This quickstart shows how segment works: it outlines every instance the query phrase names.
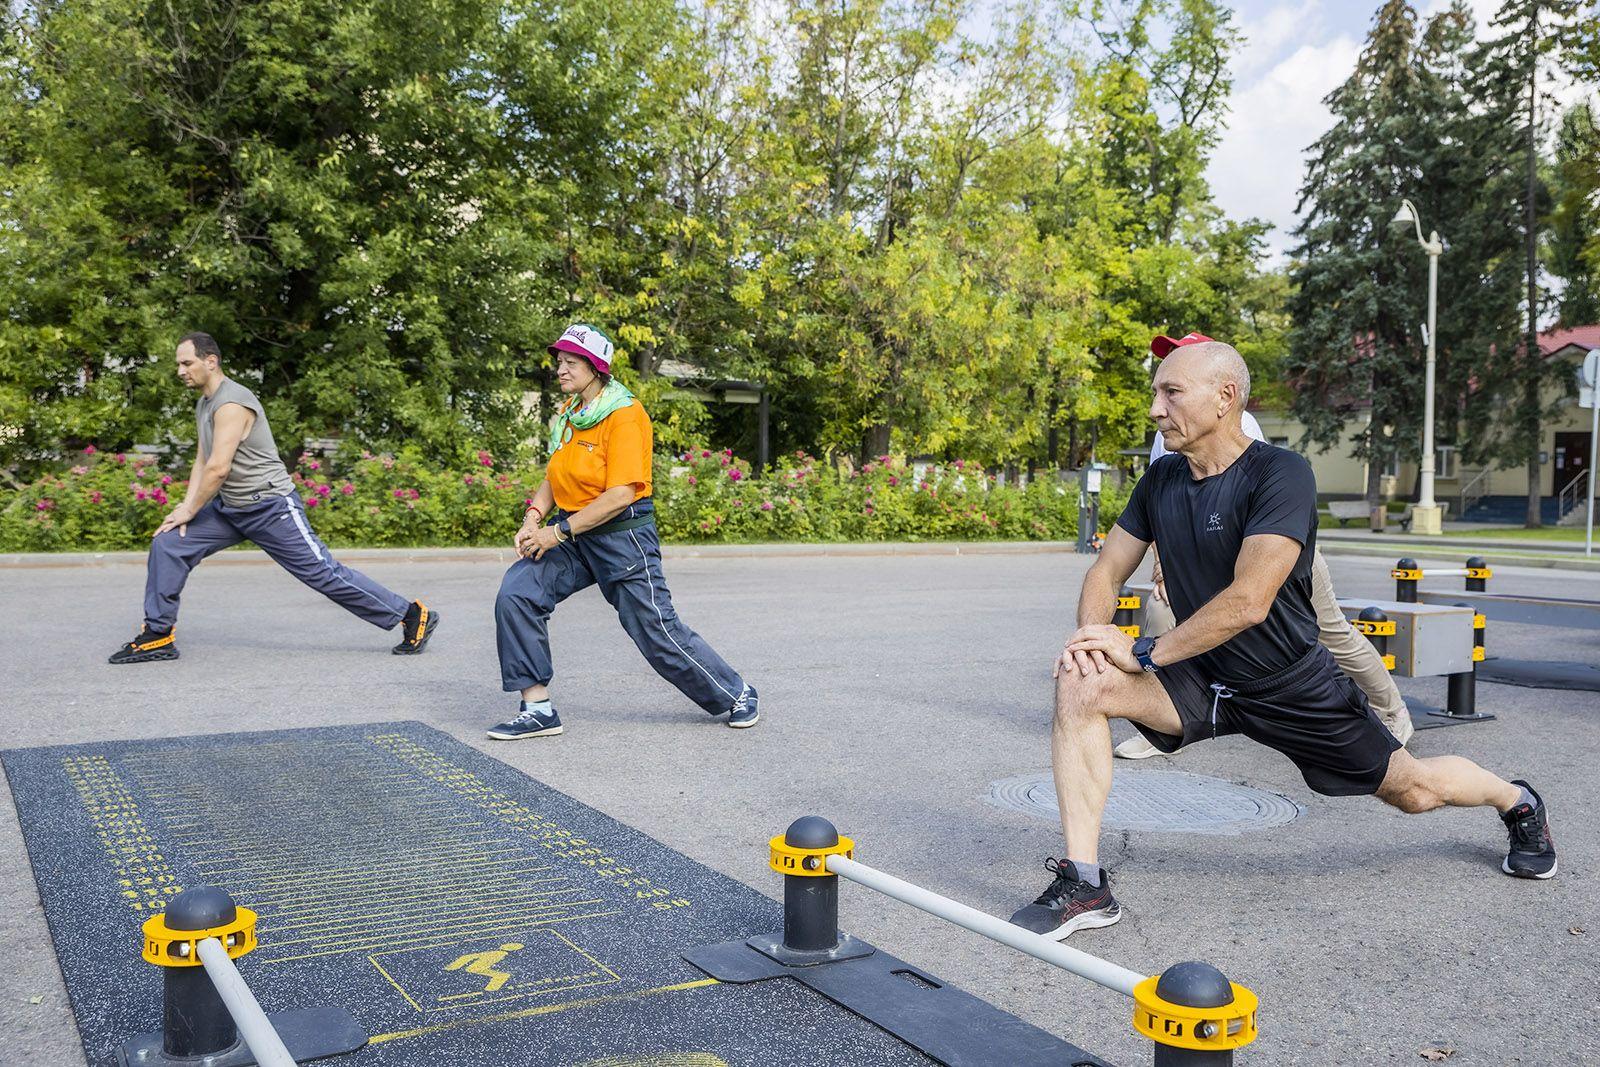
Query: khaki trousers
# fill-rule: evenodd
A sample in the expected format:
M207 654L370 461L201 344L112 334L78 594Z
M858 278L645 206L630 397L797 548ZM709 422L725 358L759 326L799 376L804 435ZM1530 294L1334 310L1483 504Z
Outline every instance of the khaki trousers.
M1344 616L1337 603L1327 565L1318 549L1314 554L1312 573L1312 604L1317 616L1320 643L1332 654L1339 666L1365 693L1374 711L1390 730L1404 743L1412 732L1409 714L1402 696L1369 640L1358 632ZM1152 597L1146 605L1141 634L1158 636L1171 630L1177 624L1170 605Z

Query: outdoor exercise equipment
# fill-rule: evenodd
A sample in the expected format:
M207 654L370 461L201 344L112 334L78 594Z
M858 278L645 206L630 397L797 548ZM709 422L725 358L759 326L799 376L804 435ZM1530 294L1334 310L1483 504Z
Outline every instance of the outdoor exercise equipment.
M1035 1063L1007 1046L1005 1033L974 1031L961 1014L962 1005L904 978L906 965L873 965L879 949L838 931L838 880L842 877L1133 999L1134 1030L1153 1041L1155 1067L1222 1067L1233 1063L1233 1053L1256 1039L1257 998L1249 989L1231 982L1213 966L1198 962L1178 963L1157 976L1147 976L1041 936L856 861L853 841L820 816L805 816L769 842L769 866L784 877L784 925L781 933L697 949L683 958L719 980L748 982L780 977L796 978L891 1032L936 1060L953 1066ZM848 1063L848 1056L836 1051L836 1060Z
M143 923L145 960L163 969L163 1026L160 1032L143 1035L126 1043L118 1053L119 1067L248 1067L295 1067L296 1063L342 1054L366 1045L368 1037L347 1010L331 1007L296 1010L266 1015L232 961L256 949L256 913L237 905L223 889L198 886L175 896L164 912L158 912Z

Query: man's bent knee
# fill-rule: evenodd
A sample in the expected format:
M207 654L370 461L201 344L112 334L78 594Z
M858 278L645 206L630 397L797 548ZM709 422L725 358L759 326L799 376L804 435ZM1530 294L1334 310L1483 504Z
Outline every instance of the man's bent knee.
M1429 784L1417 761L1402 750L1392 756L1388 771L1376 794L1380 800L1402 811L1412 814L1430 811L1443 806L1444 800Z
M1105 718L1112 703L1111 697L1114 681L1111 675L1092 672L1086 676L1073 669L1065 668L1057 679L1054 724L1058 730L1089 719Z

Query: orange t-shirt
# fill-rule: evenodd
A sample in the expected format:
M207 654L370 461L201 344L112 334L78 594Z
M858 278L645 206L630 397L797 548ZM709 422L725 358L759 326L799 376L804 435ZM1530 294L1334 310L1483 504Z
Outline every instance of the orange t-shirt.
M592 502L607 489L632 484L635 500L651 495L652 482L652 429L650 419L636 398L629 406L616 410L597 425L586 430L569 427L570 436L551 457L546 472L557 506L567 512L575 512Z

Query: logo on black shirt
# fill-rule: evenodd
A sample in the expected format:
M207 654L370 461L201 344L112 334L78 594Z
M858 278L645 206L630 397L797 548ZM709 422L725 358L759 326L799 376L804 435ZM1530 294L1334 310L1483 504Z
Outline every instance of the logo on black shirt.
M1220 532L1224 530L1224 526L1221 513L1211 513L1208 517L1206 527L1207 532Z

